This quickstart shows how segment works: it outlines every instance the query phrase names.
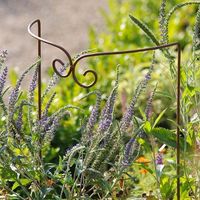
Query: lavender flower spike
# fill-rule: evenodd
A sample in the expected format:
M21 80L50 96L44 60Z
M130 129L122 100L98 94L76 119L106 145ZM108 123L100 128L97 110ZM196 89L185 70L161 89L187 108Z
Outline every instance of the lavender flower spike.
M35 61L37 62L35 63L24 72L21 76L19 80L18 80L16 85L15 88L14 87L9 97L9 104L8 102L9 106L9 114L10 112L9 118L11 119L14 113L13 114L15 104L16 104L18 96L20 89L21 84L24 78L33 67L38 64L39 61Z
M112 122L113 116L113 111L116 98L117 94L118 84L118 80L119 70L117 66L117 78L115 84L115 86L112 91L110 95L102 112L101 117L99 124L99 128L98 129L100 133L106 132L109 128Z
M56 95L56 92L54 92L50 98L47 104L46 105L44 112L42 113L42 117L47 117L50 106L51 106Z
M38 67L36 67L35 71L30 84L29 89L29 95L28 93L29 97L29 101L32 101L33 97L33 94L35 89L37 85L38 70Z
M19 107L18 113L18 117L16 122L16 126L19 131L21 130L22 126L23 112L23 106L26 105L27 102L26 101L22 101Z
M103 111L102 112L101 119L99 123L99 132L104 133L102 132L106 132L109 128L112 122L113 114L114 105L117 93L117 88L119 87L115 87L112 91L108 99L105 107Z
M46 141L51 142L54 137L56 131L59 126L59 123L63 116L66 115L70 115L69 111L65 111L61 114L63 115L59 115L53 118L52 121L49 121L44 118L44 120L46 124L44 126L44 134L45 138L44 141Z
M145 110L146 120L149 120L150 118L151 113L152 109L152 102L156 91L157 85L156 86L152 92L151 93L148 100L147 105Z
M129 128L132 118L134 114L134 108L138 98L141 92L141 82L137 87L135 93L135 95L134 95L130 104L126 112L122 118L120 125L120 129L123 133L124 132Z
M0 97L1 95L5 84L8 71L8 69L9 68L5 67L1 75L0 76Z
M144 80L141 81L137 87L134 94L130 104L126 112L122 118L120 125L120 130L123 132L125 132L129 127L134 114L135 105L137 101L137 100L142 92L143 92L147 85L149 80L151 79L151 73L152 73L155 62L155 53L153 56L153 59L151 67L150 66L149 70L145 76Z
M96 91L97 98L95 106L93 108L89 118L86 126L87 128L87 132L91 135L92 132L95 124L97 122L99 115L100 108L101 98L101 93L100 91Z
M28 95L28 100L30 104L33 104L34 100L34 92L36 88L37 84L38 72L38 66L37 66L32 77L32 79L29 86ZM32 106L29 106L28 109L28 119L30 128L31 130L33 125L32 112Z
M130 165L132 161L133 162L136 159L139 153L140 146L139 143L138 143L136 138L131 138L128 142L125 147L124 156L124 157L122 161L122 165L125 167Z

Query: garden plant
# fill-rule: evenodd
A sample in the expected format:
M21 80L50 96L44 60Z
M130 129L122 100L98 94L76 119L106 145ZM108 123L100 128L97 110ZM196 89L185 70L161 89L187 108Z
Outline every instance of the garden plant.
M1 112L0 125L0 199L49 199L134 199L141 199L170 200L177 199L176 147L177 143L176 138L176 99L177 65L176 61L177 49L167 48L146 53L141 53L133 56L129 55L113 57L99 57L88 61L89 67L98 71L99 80L95 86L89 89L84 89L75 84L72 79L62 80L56 73L50 72L51 77L49 81L42 86L42 112L41 119L38 118L37 95L37 89L38 67L42 59L40 58L20 75L13 85L13 76L6 65L6 61L9 57L7 50L0 51L0 108ZM157 46L179 40L182 48L181 79L181 120L180 151L181 155L180 170L180 200L200 199L199 155L200 147L199 124L199 81L200 77L199 60L200 38L200 1L194 1L183 2L177 1L169 2L162 0L159 9L157 3L151 0L147 1L128 0L123 2L110 0L111 16L104 13L109 29L113 34L96 33L91 29L91 50L85 51L74 57L74 60L89 51L96 51L97 37L100 42L97 50L124 48L132 48L148 46ZM140 12L135 9L133 5L141 5L142 8L155 9L152 15L154 22L146 15L141 21L137 15L142 16ZM31 77L28 88L20 89L27 77ZM189 24L188 18L184 18L186 11L191 17L191 24ZM157 8L159 12L157 24L155 22ZM70 64L66 63L61 72L65 71ZM12 87L7 87L8 83L9 76ZM131 8L135 11L136 15L127 13L132 13ZM63 89L64 82L68 89ZM176 35L179 31L185 34ZM177 14L178 18L174 19ZM131 31L132 27L135 32Z

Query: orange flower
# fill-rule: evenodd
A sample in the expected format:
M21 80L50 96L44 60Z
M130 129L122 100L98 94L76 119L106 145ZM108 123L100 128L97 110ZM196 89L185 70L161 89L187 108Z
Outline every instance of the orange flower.
M139 173L142 174L146 175L148 171L145 169L141 169L140 168Z
M135 162L143 164L147 164L151 162L148 158L147 160L143 155L139 157Z
M139 157L136 161L136 162L144 165L148 165L151 161L150 160L146 158L142 155L142 156ZM146 175L148 171L149 170L147 170L143 168L139 170L139 173L142 174Z

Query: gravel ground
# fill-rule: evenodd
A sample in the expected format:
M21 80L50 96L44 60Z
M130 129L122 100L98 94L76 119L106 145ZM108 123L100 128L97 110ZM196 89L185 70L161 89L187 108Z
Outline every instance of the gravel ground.
M73 55L83 50L88 48L88 29L90 25L99 29L103 29L103 21L100 12L100 8L107 9L106 0L0 0L0 24L1 28L0 35L0 49L7 49L9 53L9 58L8 63L9 67L14 67L19 70L23 69L33 63L36 57L36 41L29 36L27 32L27 25L35 19L41 19L42 23L42 27L43 37L49 40L59 44L64 47ZM63 54L58 50L43 44L43 69L51 64L52 59L59 55L62 59Z

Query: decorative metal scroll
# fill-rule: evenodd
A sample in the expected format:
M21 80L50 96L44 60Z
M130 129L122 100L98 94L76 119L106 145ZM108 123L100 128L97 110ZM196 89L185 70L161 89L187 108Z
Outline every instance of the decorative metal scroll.
M163 45L161 45L153 47L143 48L134 50L116 51L101 52L91 53L87 53L74 60L74 62L70 54L66 49L61 46L42 38L41 35L41 23L39 19L37 19L28 25L28 31L31 36L37 40L38 44L38 57L42 58L41 57L41 49L42 51L41 44L42 42L48 44L57 48L61 50L66 56L69 62L69 67L68 72L64 75L59 72L57 68L57 64L65 65L63 61L60 59L54 59L52 63L53 68L56 74L62 78L66 78L70 76L72 73L72 76L75 82L81 87L85 88L89 88L95 85L98 77L96 72L93 70L86 70L83 75L86 76L90 73L92 74L94 79L93 82L88 85L85 85L80 82L77 78L76 74L76 70L75 70L78 63L82 60L89 57L106 56L126 54L132 54L140 52L144 52L156 50L160 49L160 50L164 49L168 47L176 46L178 51L177 52L178 56L177 57L177 85L176 96L177 100L176 117L177 127L176 146L176 150L177 154L176 161L177 166L176 170L177 174L177 199L180 200L180 80L181 58L181 47L179 42L171 43ZM41 74L41 62L38 67L38 118L41 119L41 115L42 111L41 106L41 87L42 83ZM35 25L37 25L37 35L33 33L31 29Z

